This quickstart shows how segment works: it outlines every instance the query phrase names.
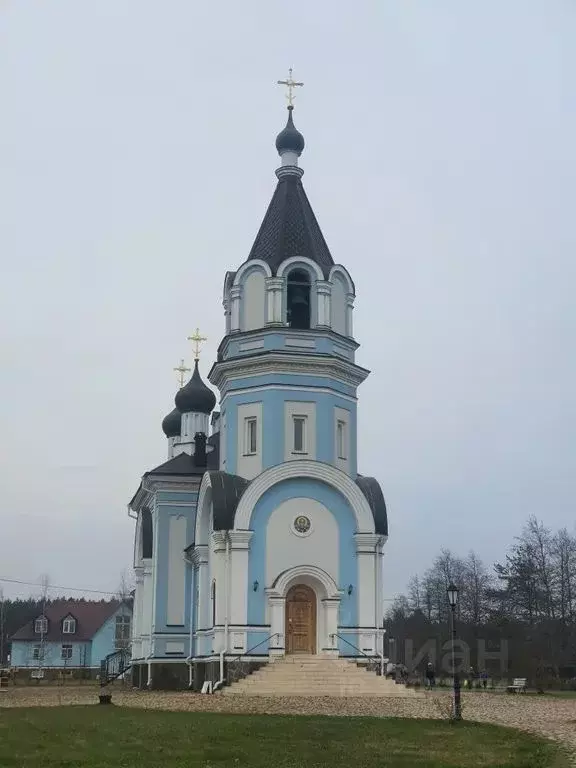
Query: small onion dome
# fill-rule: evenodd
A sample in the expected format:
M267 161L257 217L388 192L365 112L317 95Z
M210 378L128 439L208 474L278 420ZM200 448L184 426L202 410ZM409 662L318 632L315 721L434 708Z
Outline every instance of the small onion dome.
M181 433L181 418L182 414L175 408L162 420L162 428L167 438L175 437L179 437Z
M196 360L193 374L189 382L179 390L175 397L176 408L182 413L200 413L209 414L214 408L216 404L216 397L213 391L205 385L200 376L198 368L198 360Z
M280 156L286 152L293 152L300 156L305 146L304 138L294 125L292 116L293 106L288 106L288 120L286 126L278 135L276 139L276 148Z

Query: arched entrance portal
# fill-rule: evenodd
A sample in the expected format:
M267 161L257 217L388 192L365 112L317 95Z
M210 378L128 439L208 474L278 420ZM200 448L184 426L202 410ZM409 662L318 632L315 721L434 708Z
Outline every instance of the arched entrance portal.
M316 595L312 588L301 583L291 588L286 597L286 615L285 619L286 635L286 654L314 654L316 650L316 641L317 631L316 627L317 607Z

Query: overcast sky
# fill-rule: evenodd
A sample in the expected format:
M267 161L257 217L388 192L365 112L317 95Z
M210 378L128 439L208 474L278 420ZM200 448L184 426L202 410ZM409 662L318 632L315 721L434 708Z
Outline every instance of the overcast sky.
M205 376L225 328L220 296L225 272L245 261L276 183L274 138L285 122L284 91L274 83L291 67L306 86L298 92L295 122L306 138L304 183L334 259L349 268L357 287L355 323L359 363L373 371L359 391L360 472L380 478L389 508L390 531L386 562L386 593L391 597L444 546L464 554L472 547L489 563L499 559L530 513L554 527L574 525L576 462L575 256L576 238L576 7L573 0L425 0L246 2L197 3L187 0L0 0L0 78L1 440L0 577L35 582L46 572L53 584L115 590L122 569L131 566L133 525L125 510L143 472L166 459L166 443L160 425L176 394L173 366L191 353L185 337L198 325L210 339L201 358ZM4 585L5 595L38 592L38 588Z

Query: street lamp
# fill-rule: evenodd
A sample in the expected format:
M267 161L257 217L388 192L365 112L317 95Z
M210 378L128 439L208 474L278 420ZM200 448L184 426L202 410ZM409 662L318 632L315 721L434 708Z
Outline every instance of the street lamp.
M454 709L453 716L455 721L459 721L462 719L461 708L461 696L459 675L456 669L455 655L456 633L456 616L455 611L458 601L458 587L451 582L447 589L448 600L451 608L452 616L452 656L453 678Z

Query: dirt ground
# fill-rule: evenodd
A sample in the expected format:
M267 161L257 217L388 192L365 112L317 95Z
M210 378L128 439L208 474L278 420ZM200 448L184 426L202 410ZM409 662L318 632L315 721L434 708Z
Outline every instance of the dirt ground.
M367 698L282 698L206 695L184 692L142 692L120 687L109 688L114 705L155 709L265 714L320 714L342 716L358 716L440 718L446 717L450 707L450 696L446 693L428 693L422 698L371 699ZM576 766L576 699L564 699L533 695L503 695L477 692L463 694L463 718L517 728L559 741L568 749ZM71 687L17 687L0 690L0 707L59 706L95 704L98 700L99 688Z

